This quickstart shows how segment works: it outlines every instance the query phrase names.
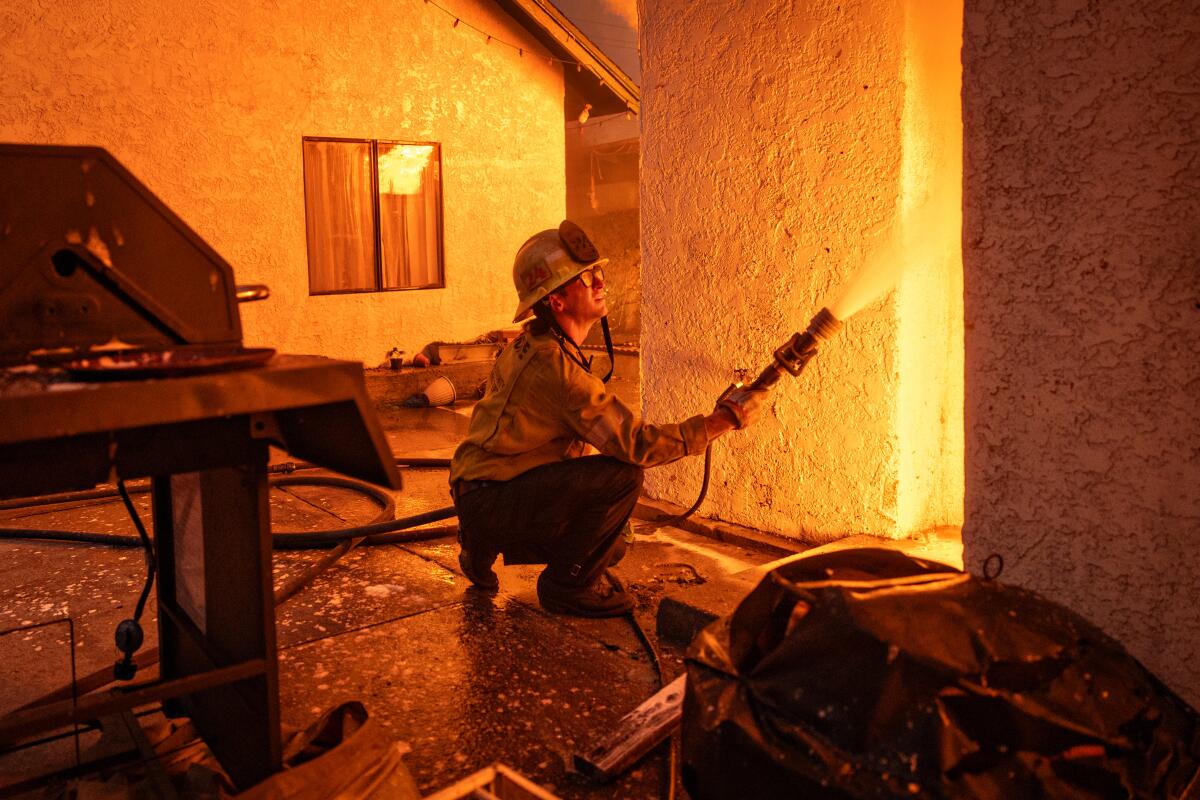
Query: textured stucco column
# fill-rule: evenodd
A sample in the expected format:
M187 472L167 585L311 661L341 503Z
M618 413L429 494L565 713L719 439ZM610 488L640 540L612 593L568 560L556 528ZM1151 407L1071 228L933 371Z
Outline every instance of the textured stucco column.
M965 561L974 570L993 551L1005 557L1004 579L1035 589L1078 610L1112 635L1194 704L1200 702L1200 428L1200 15L1193 2L1056 2L1032 13L1028 3L967 0L964 39L964 247L966 342L966 478Z
M759 0L738 5L647 0L642 4L643 104L642 238L643 242L643 380L646 417L655 421L708 410L716 396L734 377L752 377L769 361L772 350L808 320L884 242L919 242L919 253L896 248L907 255L901 289L856 315L798 379L783 378L761 423L750 431L729 435L715 445L713 483L703 513L817 543L853 533L897 536L961 521L961 300L958 252L958 56L960 5L881 1L793 3ZM688 505L699 487L701 464L688 460L647 475L648 492ZM931 220L940 221L935 247L925 228Z
M269 284L271 300L242 307L246 343L380 363L392 345L412 352L431 340L467 339L510 322L515 303L511 277L512 256L527 235L561 221L565 205L562 69L537 56L545 53L529 34L489 0L448 0L439 4L497 38L525 47L526 54L493 42L421 0L366 0L351 5L331 0L290 0L269 4L219 0L197 4L178 0L133 0L123 3L7 3L0 10L0 142L96 144L108 148L233 265L238 282ZM440 289L309 297L301 142L304 135L441 142L446 288Z

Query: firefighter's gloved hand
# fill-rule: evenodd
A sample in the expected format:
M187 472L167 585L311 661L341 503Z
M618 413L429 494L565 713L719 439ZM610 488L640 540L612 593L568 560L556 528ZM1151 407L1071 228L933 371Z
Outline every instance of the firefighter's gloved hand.
M767 395L767 390L763 389L754 390L748 387L738 387L727 392L718 402L718 408L726 408L736 420L738 429L745 428L754 423L760 416L763 403Z

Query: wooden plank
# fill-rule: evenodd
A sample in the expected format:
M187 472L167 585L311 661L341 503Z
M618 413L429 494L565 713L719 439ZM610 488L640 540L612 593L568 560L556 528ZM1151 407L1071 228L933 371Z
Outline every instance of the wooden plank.
M577 770L599 781L607 781L619 775L674 731L681 721L686 675L681 675L620 720L611 734L585 754L574 754L574 763Z
M431 795L426 796L425 800L458 800L469 795L477 789L490 787L495 778L496 772L494 766L482 769Z
M560 800L560 798L504 764L498 762L493 765L496 775L493 788L496 795L507 800Z

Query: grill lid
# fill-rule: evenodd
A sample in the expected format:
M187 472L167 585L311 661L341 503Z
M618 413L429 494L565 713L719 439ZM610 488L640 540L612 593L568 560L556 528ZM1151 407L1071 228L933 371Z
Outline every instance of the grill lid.
M79 357L111 347L169 348L181 345L240 345L242 336L232 267L195 232L106 150L96 147L0 145L0 365L26 363L51 355Z

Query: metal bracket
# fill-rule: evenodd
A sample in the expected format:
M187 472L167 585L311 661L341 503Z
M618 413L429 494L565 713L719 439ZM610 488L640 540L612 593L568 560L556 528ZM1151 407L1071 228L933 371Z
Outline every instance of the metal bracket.
M259 412L250 414L250 435L252 439L268 440L286 449L285 438L278 424L276 416L273 412Z

